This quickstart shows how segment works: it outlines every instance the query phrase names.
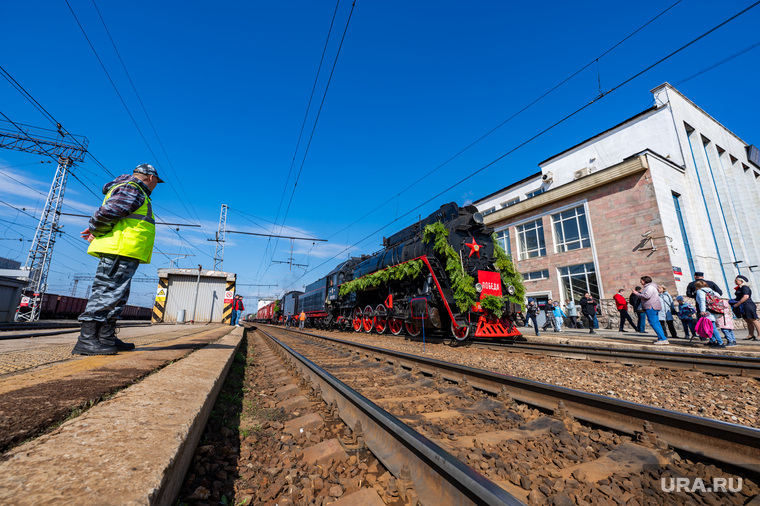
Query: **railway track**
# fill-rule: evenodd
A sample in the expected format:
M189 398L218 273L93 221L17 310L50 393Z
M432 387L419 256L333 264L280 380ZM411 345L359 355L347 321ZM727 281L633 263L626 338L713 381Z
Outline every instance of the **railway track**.
M321 363L341 380L361 391L341 398L338 405L341 418L353 428L360 419L364 434L375 434L374 420L363 421L369 409L367 396L393 415L374 415L385 423L396 418L407 423L391 429L410 437L413 428L427 438L521 500L536 503L572 493L571 499L614 490L617 497L631 497L645 488L654 494L663 473L737 473L749 479L760 471L760 431L754 429L499 374L326 337L275 329L267 329L269 336L312 383L319 386L323 398L330 404L340 397L327 384L330 373L311 368ZM425 480L417 462L412 464L411 479L423 504L421 490L434 490L441 477ZM388 446L384 436L373 444L397 461L384 464L399 477L402 451ZM676 456L672 447L692 459L699 455L699 463ZM452 462L450 458L436 457L431 462ZM759 492L753 484L744 491L751 494ZM711 465L712 460L723 463L719 469ZM351 396L361 399L359 404L350 403ZM733 497L740 504L748 499ZM405 450L416 455L421 450Z
M552 356L556 357L644 366L651 366L684 370L690 370L713 374L732 375L760 378L760 359L756 357L724 354L706 354L665 351L630 349L534 342L530 344L512 343L497 344L491 343L475 343L474 346L501 351Z

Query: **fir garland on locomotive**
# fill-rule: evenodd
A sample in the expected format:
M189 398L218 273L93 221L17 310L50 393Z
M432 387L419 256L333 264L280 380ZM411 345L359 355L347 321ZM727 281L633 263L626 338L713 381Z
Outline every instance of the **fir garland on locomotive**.
M306 287L304 293L298 297L298 310L306 313L308 326L318 328L352 330L357 332L420 335L424 324L425 331L452 336L459 341L474 337L513 337L521 335L516 326L516 315L522 311L525 292L521 276L496 240L492 229L484 225L482 216L474 206L459 207L450 202L428 217L383 240L383 249L373 254L354 257L341 263L326 276Z

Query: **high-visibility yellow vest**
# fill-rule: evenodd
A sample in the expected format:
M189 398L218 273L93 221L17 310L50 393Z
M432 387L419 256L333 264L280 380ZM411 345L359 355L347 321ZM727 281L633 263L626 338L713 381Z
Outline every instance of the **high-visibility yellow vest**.
M115 189L126 184L131 184L142 192L145 198L144 203L133 213L118 221L108 233L92 240L87 253L99 258L103 254L111 254L138 259L142 263L150 263L155 236L155 220L150 199L144 190L137 183L127 182L112 187L106 195L102 203L105 204Z

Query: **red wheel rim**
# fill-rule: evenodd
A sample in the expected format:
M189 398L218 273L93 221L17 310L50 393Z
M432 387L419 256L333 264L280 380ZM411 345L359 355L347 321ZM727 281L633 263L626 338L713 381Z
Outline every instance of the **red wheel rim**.
M393 335L398 335L402 332L403 328L403 321L397 318L392 317L388 319L388 326L390 330Z
M367 305L364 310L363 324L363 328L366 333L370 333L373 328L373 319L370 315L373 311L371 306Z
M413 323L407 322L405 322L406 331L410 336L414 337L420 334L421 330L418 326Z
M387 322L385 306L381 304L377 306L376 311L378 314L373 319L373 327L376 333L382 334L386 331L387 327Z
M353 316L352 325L355 332L360 332L362 329L362 313L361 309L357 307L354 311Z

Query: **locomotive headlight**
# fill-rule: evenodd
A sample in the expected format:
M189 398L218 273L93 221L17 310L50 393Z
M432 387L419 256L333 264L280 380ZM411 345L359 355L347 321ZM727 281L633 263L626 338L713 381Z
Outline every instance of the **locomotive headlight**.
M515 295L516 291L515 287L513 285L509 285L507 288L507 291L509 295Z
M475 222L479 224L483 224L484 223L484 219L482 214L478 212L477 212L473 214L472 217Z
M483 289L483 287L481 283L477 283L475 286L476 291L479 293L481 293Z

